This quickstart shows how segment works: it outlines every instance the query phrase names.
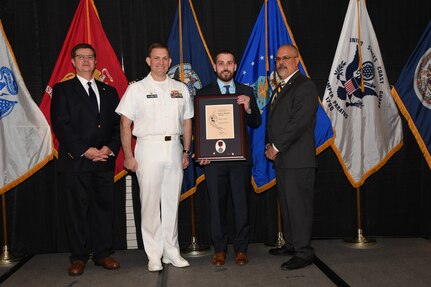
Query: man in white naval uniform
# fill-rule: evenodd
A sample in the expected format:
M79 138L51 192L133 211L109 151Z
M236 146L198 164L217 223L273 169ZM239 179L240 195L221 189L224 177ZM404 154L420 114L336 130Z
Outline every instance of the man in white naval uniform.
M166 75L171 62L168 46L159 43L155 43L149 46L146 61L150 68L150 73L142 80L129 85L116 110L121 116L121 140L125 156L124 165L126 169L136 172L140 189L142 229L142 236L145 250L149 260L148 265L148 271L159 271L163 269L162 262L178 267L186 267L190 264L180 256L178 240L178 207L184 169L190 164L188 159L192 133L192 119L194 112L191 98L186 85L170 78ZM133 135L138 138L133 156L131 142L133 124Z

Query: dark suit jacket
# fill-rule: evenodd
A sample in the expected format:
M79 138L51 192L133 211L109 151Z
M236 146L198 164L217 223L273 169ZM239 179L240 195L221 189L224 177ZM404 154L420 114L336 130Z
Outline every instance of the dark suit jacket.
M255 96L252 88L248 86L242 84L235 81L236 94L241 95L243 94L250 97L250 106L252 111L251 114L244 113L246 122L249 127L254 128L258 128L261 123L261 116L260 111L257 105ZM216 80L208 85L197 91L197 95L218 95L222 93ZM250 149L250 141L249 137L248 132L244 124L244 133L246 136L246 157L247 163L252 164L252 157Z
M293 168L316 167L316 155L314 133L318 103L318 93L313 81L304 76L298 71L286 84L276 99L275 105L268 115L267 125L266 130L268 143L273 143L279 152L274 162L275 168Z
M93 162L85 158L83 155L88 148L92 147L101 148L105 145L109 147L116 156L120 148L119 115L114 112L119 102L118 94L114 88L96 80L96 82L100 97L100 111L99 115L92 107L92 104L86 91L76 76L73 79L55 84L54 84L51 105L51 120L53 130L60 143L58 152L59 168L60 171L102 171L113 170L115 167L115 156L110 156L107 162Z

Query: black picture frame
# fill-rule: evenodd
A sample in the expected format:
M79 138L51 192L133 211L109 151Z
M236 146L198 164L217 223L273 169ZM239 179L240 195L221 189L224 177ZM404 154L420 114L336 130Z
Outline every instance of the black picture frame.
M195 96L194 100L195 110L195 161L203 160L218 161L231 161L246 160L245 149L244 109L243 105L238 105L237 102L238 95L221 95L199 96ZM226 107L227 118L232 118L231 111L234 117L230 125L229 120L225 120L227 129L230 135L226 138L223 136L218 137L218 133L213 133L208 137L209 133L208 129L215 130L211 127L216 121L218 114L223 118L223 109L218 107ZM209 109L215 110L219 113L216 115L207 113ZM229 130L231 128L234 130Z

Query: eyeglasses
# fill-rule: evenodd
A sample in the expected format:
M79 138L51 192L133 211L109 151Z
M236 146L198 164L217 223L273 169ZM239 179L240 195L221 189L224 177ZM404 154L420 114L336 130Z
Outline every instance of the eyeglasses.
M275 62L282 62L280 61L286 62L290 59L293 58L297 58L297 56L289 57L291 56L284 56L282 57L277 57L275 58Z
M75 55L74 58L79 60L82 61L86 60L93 61L95 60L95 56L93 55Z

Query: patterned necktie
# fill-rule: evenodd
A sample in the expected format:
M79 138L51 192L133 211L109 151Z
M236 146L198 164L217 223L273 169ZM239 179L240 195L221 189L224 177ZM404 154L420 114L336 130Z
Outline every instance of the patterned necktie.
M285 81L281 81L278 86L276 92L273 97L271 101L271 111L275 105L276 100L279 94L283 88L285 84Z
M87 83L88 85L88 89L90 100L92 103L93 107L95 107L96 111L99 112L98 104L97 102L97 98L95 93L93 89L92 88L91 84L93 83L89 82Z
M230 94L229 87L230 89L230 85L224 85L224 87L226 90L225 89L225 94Z

